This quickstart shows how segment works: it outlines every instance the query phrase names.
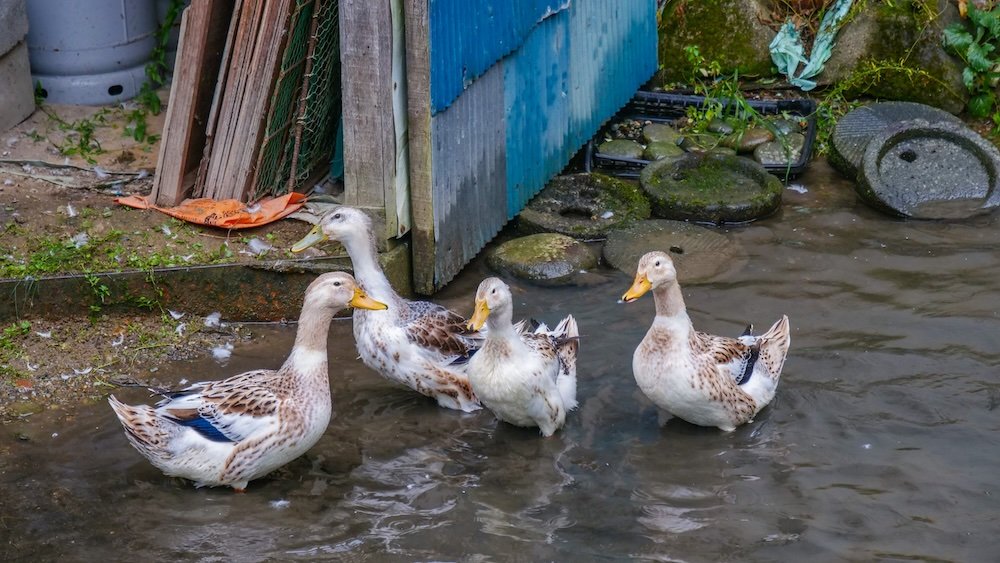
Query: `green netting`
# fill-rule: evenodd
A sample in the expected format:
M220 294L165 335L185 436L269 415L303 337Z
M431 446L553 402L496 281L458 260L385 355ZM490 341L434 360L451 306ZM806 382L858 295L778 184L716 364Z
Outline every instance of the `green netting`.
M338 0L296 0L288 21L289 33L269 110L264 140L258 157L253 199L305 189L304 183L320 169L327 166L334 148L334 138L340 113L340 75L339 50Z

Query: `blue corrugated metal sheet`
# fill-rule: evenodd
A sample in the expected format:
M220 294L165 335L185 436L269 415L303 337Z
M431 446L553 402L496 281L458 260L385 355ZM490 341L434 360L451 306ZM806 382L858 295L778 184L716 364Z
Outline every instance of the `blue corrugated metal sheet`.
M655 2L643 0L574 0L569 10L546 20L534 30L519 50L505 60L507 176L508 219L515 216L546 182L561 170L573 155L597 130L608 119L633 96L637 88L653 74L657 67L657 40Z
M431 41L430 98L435 99L434 92L457 92L450 106L430 118L431 168L430 178L433 206L433 288L439 288L452 279L547 182L564 167L575 152L630 99L636 90L657 70L656 0L572 0L568 7L538 21L523 38L518 48L467 85L468 68L464 63L456 69L456 60L487 62L486 52L497 53L495 46L479 47L487 40L472 29L463 38L453 37L454 43ZM470 45L483 50L452 57L436 55L436 48L468 49ZM455 0L448 0L446 4L464 19L473 8ZM424 284L423 272L429 265L415 264L417 276ZM431 33L435 29L434 18L448 16L431 13ZM446 0L430 0L433 6Z
M431 98L432 114L444 110L477 78L503 57L517 49L535 26L549 16L567 8L571 0L429 0L429 14L431 51Z

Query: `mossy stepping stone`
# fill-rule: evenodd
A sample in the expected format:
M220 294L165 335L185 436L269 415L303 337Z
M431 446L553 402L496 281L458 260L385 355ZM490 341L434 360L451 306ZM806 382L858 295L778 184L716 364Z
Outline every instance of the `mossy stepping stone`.
M856 190L863 200L878 209L893 215L923 219L961 219L991 211L1000 205L1000 151L991 143L967 127L948 123L905 122L892 127L873 137L866 148L861 164Z
M654 217L716 223L737 223L751 221L771 214L780 207L783 188L781 182L758 163L743 157L720 154L699 154L689 153L678 159L657 161L644 168L640 175L640 183L650 202Z
M745 253L739 243L714 230L682 221L658 220L648 220L637 223L630 227L610 233L603 250L603 256L609 264L630 276L634 275L639 259L646 253L654 250L667 251L674 260L681 283L706 281L742 267L746 260Z
M934 107L923 104L910 102L883 102L860 107L844 115L837 123L831 138L829 160L834 167L848 178L853 180L857 177L859 168L867 145L873 137L892 125L911 120L921 120L931 123L947 123L962 124L958 118L949 113Z
M540 233L507 241L494 248L488 255L488 264L495 271L529 281L555 285L571 283L574 276L580 272L597 266L597 258L586 244L567 236L554 233Z
M598 153L609 157L638 159L642 158L643 146L634 141L625 139L617 139L601 143L598 147Z
M609 230L622 227L636 221L650 218L650 207L647 198L636 184L601 174L591 173L557 176L534 198L527 205L518 216L518 230L526 234L553 232L581 239L593 239L604 238Z

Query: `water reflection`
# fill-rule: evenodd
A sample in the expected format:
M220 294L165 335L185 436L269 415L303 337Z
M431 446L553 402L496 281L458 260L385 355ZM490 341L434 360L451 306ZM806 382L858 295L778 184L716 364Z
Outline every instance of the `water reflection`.
M498 422L488 413L455 414L374 375L356 360L349 323L336 321L330 335L334 418L327 433L309 453L238 496L226 490L199 490L159 473L129 448L111 411L103 403L39 415L0 431L0 560L113 560L134 558L179 560L575 561L635 559L659 561L943 560L984 561L996 558L996 452L1000 451L1000 383L995 376L1000 360L1000 256L995 249L1000 218L996 215L959 223L898 221L859 205L849 185L818 162L801 181L806 193L787 191L782 215L725 233L747 250L748 261L719 279L683 287L696 327L717 334L738 334L748 321L764 327L785 312L792 319L792 347L775 400L753 423L730 434L665 420L635 387L630 356L652 320L652 299L624 307L616 303L630 276L607 270L591 276L584 287L538 288L514 281L516 314L551 323L572 312L582 328L578 390L581 405L552 439ZM275 327L263 342L236 348L225 370L234 373L280 361L294 334L289 327ZM479 260L435 299L468 314L476 285L489 273ZM211 361L171 365L171 378L195 380L218 367Z

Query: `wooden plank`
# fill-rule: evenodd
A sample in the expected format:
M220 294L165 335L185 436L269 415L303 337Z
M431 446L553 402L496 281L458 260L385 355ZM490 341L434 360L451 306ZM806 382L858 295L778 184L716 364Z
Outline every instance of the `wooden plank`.
M183 11L174 75L165 117L164 133L161 142L152 196L158 206L175 206L189 194L192 186L192 170L196 169L206 142L205 126L212 104L213 87L216 80L213 71L219 68L225 46L226 35L221 31L226 28L217 24L231 18L235 0L209 0L195 3Z
M405 0L405 21L408 104L407 105L409 141L409 180L411 211L411 235L413 246L413 275L414 291L427 296L435 291L435 257L434 202L432 193L430 75L428 6L429 0Z
M343 119L344 123L345 203L355 206L386 209L386 186L394 186L396 157L392 99L392 26L390 1L340 0L340 36L341 44Z
M228 103L223 104L219 119L221 149L212 156L206 181L210 196L216 199L246 199L255 175L256 158L266 126L266 118L274 84L280 69L281 56L288 37L287 24L291 0L265 0L258 4L251 18L240 24L235 42L240 49L235 53L231 69L234 85L227 87Z
M205 134L206 138L193 189L193 197L203 197L208 166L210 159L215 135L217 127L218 115L228 77L228 71L237 27L243 10L244 0L236 0L229 23L223 51L216 75L215 87L207 122L205 126Z

